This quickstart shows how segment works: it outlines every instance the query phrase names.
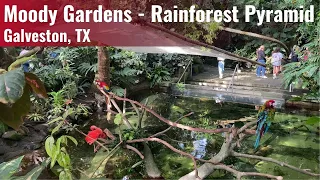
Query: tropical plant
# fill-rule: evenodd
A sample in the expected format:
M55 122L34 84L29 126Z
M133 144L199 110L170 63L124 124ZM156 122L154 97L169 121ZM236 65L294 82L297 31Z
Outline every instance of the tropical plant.
M0 167L1 179L12 179L19 180L32 179L37 180L41 173L46 167L50 162L51 159L49 158L43 161L41 165L36 167L26 174L27 175L17 177L13 175L20 169L20 165L24 157L25 156L21 156L8 162L4 162L0 164Z
M309 49L311 53L306 61L302 60L300 62L292 63L288 64L284 66L285 70L284 71L284 81L287 88L291 84L297 84L302 81L302 88L306 88L310 90L309 96L318 100L319 100L320 75L319 67L320 61L320 54L319 50L320 46L320 10L317 13L317 18L315 23L311 24L310 23L301 25L298 30L298 32L301 32L303 36L300 38L308 38L309 43L305 44L304 47ZM301 58L304 55L299 54Z
M45 149L48 155L52 160L51 161L50 168L52 168L58 163L59 167L57 167L57 170L59 174L59 179L65 179L70 180L74 178L72 178L71 167L71 162L70 157L67 151L68 141L69 140L70 140L76 145L78 144L77 140L73 137L68 135L63 135L56 139L52 136L60 130L65 123L65 121L68 117L74 113L74 111L70 109L67 109L63 115L56 118L50 121L48 124L54 123L58 123L58 124L51 132L51 136L48 137L45 142ZM66 125L69 126L69 124Z
M17 129L23 124L23 117L29 113L31 106L30 96L32 91L38 96L42 98L46 98L48 97L43 83L35 74L24 72L20 66L23 63L33 58L33 56L29 57L24 57L15 61L8 67L8 71L4 69L0 69L0 110L1 108L0 116L0 120L12 128Z

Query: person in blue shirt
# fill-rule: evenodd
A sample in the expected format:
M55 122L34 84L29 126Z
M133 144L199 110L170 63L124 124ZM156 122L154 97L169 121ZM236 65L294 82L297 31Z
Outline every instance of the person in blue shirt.
M262 47L261 45L257 52L258 60L258 62L262 64L266 64L266 59L264 50L265 48L262 44ZM266 78L268 77L265 76L266 68L264 66L258 65L256 73L257 75L257 77Z

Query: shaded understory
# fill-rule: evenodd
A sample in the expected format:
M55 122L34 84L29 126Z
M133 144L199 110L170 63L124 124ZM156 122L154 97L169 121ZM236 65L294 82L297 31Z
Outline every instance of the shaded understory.
M255 138L254 136L247 139L237 151L245 153L270 157L290 164L303 169L310 169L314 172L319 172L319 144L320 140L315 127L308 126L308 127L303 126L307 117L299 115L277 113L270 130L262 139L260 149L254 151L253 146ZM148 106L163 116L173 121L190 112L194 112L194 114L180 120L179 123L195 127L202 127L208 129L217 127L218 120L239 120L250 119L256 115L256 110L251 106L227 103L217 104L213 100L188 98L179 98L171 97L165 94L148 95ZM196 133L175 128L172 128L170 131L159 137L172 145L176 148L192 154L197 157L205 159L209 159L218 152L223 141L223 137L219 135ZM103 177L119 179L125 176L135 179L142 178L146 178L145 168L139 157L133 152L129 150L119 150L115 155L106 162L105 169L100 169L97 177ZM155 161L162 172L162 176L166 179L176 179L188 173L193 170L193 165L192 160L178 154L174 152L162 145L155 142L148 142L154 156ZM237 170L255 172L268 173L282 176L286 179L316 179L283 167L257 160L239 159L232 157L225 160L226 164L233 165ZM78 174L76 178L85 177L80 171L84 171L89 172L88 169L93 164L97 165L97 159L104 159L103 154L94 154L92 146L87 145L84 141L83 136L78 135L79 146L70 148L71 159L73 163L74 174ZM147 137L168 127L165 124L150 115L147 112L143 119L143 131L139 136ZM215 172L207 179L233 179L233 175L220 170ZM95 119L93 123L103 128L108 127L112 130L112 126L104 118L98 121ZM133 123L131 124L136 125L138 121L136 116L132 115L127 118ZM141 143L134 146L142 152L143 147ZM139 100L146 101L146 97L135 97ZM88 127L82 129L86 132ZM94 156L96 156L94 162L92 162ZM114 128L114 132L119 131ZM250 177L250 179L255 179L255 177Z

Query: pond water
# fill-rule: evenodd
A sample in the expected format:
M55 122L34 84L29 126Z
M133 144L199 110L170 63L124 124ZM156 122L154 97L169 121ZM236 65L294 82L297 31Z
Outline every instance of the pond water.
M242 143L239 152L264 156L273 158L277 160L286 162L294 166L304 169L309 169L313 172L319 172L320 150L319 146L320 140L316 127L308 126L304 126L307 116L276 112L275 121L271 126L269 131L261 140L261 148L257 150L253 148L255 136L250 137ZM195 113L180 120L179 123L195 127L210 128L217 128L217 120L243 120L254 118L257 112L254 107L245 105L226 103L218 104L214 101L203 98L183 98L172 97L166 94L156 94L152 95L145 95L141 97L135 97L140 101L145 103L147 98L148 106L161 115L173 121L175 121L184 115L193 112ZM99 151L98 153L93 153L93 147L86 144L83 136L79 136L79 146L71 148L71 159L73 163L74 172L77 178L96 177L119 179L135 179L146 178L145 168L139 157L131 151L121 149L114 154L110 159L106 157L106 152ZM192 132L176 128L172 128L167 132L159 137L169 143L176 148L182 150L191 154L198 158L209 159L218 152L224 139L221 134L216 135ZM149 142L148 144L152 151L156 163L165 179L177 179L193 170L193 164L191 160L172 151L159 143L153 142ZM224 163L229 164L233 164L236 169L243 171L269 173L282 176L286 179L319 179L296 172L287 168L278 166L274 164L256 160L231 158L227 158ZM143 118L143 131L140 135L146 137L167 128L165 124L147 112ZM235 179L232 175L223 171L216 171L206 179ZM105 120L101 119L92 123L103 128L107 127L115 132L119 132L117 127L116 129ZM138 119L135 115L127 116L133 125L137 125ZM134 146L143 152L142 145L138 144ZM96 176L91 176L92 170L96 171ZM89 128L88 126L84 129L85 133ZM98 169L99 164L102 164L102 168ZM250 179L258 179L255 177L250 177Z

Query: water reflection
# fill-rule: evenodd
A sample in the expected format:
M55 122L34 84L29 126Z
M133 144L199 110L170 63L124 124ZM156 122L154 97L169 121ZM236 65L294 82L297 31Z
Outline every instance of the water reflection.
M207 138L204 138L198 137L196 133L195 132L191 132L191 135L192 139L197 139L193 141L193 149L194 149L192 153L191 151L191 155L192 155L196 158L203 158L206 154L206 147L208 143ZM184 143L180 143L182 142L178 143L179 146L182 150L186 148L185 147Z

